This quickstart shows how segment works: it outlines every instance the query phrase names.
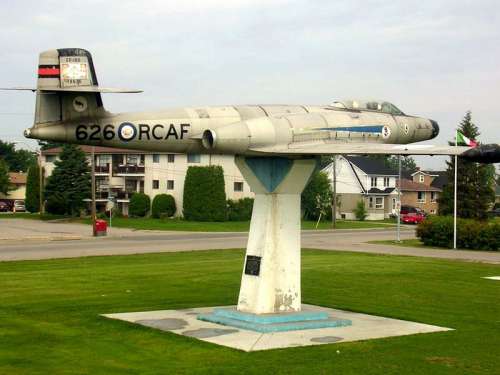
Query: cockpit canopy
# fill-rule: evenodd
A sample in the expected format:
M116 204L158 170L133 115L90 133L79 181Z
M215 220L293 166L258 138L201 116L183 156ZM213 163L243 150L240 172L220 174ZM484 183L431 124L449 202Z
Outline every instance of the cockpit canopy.
M372 100L342 100L340 101L335 101L332 105L333 107L345 109L364 110L374 111L396 115L404 115L404 113L391 103L386 101Z

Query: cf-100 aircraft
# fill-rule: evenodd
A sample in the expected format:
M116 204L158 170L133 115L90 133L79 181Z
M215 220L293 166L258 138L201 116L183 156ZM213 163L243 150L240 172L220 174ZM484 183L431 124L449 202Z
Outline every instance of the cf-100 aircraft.
M165 152L230 154L250 156L282 156L292 158L308 155L335 154L458 154L471 160L485 162L499 162L500 157L499 145L484 145L477 148L424 145L407 145L411 143L428 140L437 136L439 128L435 121L405 114L392 104L384 101L339 101L329 105L245 105L177 108L154 112L112 114L103 107L101 93L132 93L140 90L115 89L99 87L91 55L87 50L74 48L45 51L40 54L39 61L36 94L35 124L24 132L26 137L44 140Z
M437 136L439 128L435 121L405 114L391 103L382 101L341 101L328 105L252 105L178 108L155 112L112 114L104 109L100 93L123 93L140 91L99 87L91 55L86 50L74 48L47 51L40 54L36 92L35 124L24 132L27 137L44 140L174 153L207 153L235 155L235 162L255 196L246 255L237 310L246 313L261 314L301 311L300 266L300 194L318 164L318 155L331 154L424 154L458 155L473 161L493 163L500 161L499 144L482 145L473 148L457 146L410 145L410 143L428 140ZM202 319L220 322L221 316L207 316ZM232 314L230 324L241 326L234 323L238 315ZM309 327L310 322L300 322L301 327ZM249 325L243 316L243 327ZM314 321L314 328L318 328L318 321Z

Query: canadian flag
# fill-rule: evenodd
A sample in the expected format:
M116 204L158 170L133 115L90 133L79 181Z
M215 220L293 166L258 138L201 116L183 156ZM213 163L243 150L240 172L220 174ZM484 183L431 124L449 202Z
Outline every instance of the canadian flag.
M457 144L461 144L462 145L464 144L470 147L475 147L477 146L477 142L468 138L464 134L457 130Z

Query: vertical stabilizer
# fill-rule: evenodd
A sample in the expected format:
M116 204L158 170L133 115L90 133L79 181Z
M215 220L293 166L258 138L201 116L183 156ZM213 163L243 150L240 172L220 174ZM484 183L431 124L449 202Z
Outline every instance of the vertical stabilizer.
M84 92L75 91L87 88L98 88L98 83L91 55L88 51L78 48L65 48L45 51L41 53L39 57L35 121L35 125L45 123L64 121L93 117L103 111L103 104L100 92Z

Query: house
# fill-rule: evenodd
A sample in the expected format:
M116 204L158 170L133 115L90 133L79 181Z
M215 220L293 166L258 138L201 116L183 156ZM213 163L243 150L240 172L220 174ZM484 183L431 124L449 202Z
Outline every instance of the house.
M438 211L438 204L437 200L442 190L433 186L407 179L401 179L401 204L408 206L417 207L430 214L436 214ZM397 181L397 186L399 189L399 181Z
M193 166L219 165L223 167L226 187L226 195L228 199L238 199L254 196L234 162L234 156L219 155L158 153L96 146L94 150L95 158L96 198L96 205L98 210L104 210L109 198L113 198L116 202L118 208L124 215L128 215L128 206L131 195L135 192L141 192L146 194L152 199L158 194L164 193L172 195L176 201L177 215L182 215L184 181L188 167ZM52 148L42 151L42 166L45 179L51 175L61 148ZM90 164L91 158L91 146L78 146L85 152Z
M336 163L336 189L340 206L337 211L339 218L352 219L356 219L354 212L355 207L360 200L364 202L368 213L367 220L379 220L390 217L396 211L398 193L396 187L396 181L398 177L398 173L392 169L387 167L382 159L370 158L358 156L337 156ZM323 170L329 177L331 182L333 179L333 164L326 166Z
M444 187L448 182L447 171L425 171L418 168L415 172L411 174L411 180L402 180L402 205L408 205L420 208L430 214L437 214L438 210L438 199Z
M27 173L17 172L9 172L9 179L12 186L13 184L13 190L9 191L7 195L0 193L0 201L6 202L12 209L15 200L25 200L26 192Z

